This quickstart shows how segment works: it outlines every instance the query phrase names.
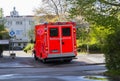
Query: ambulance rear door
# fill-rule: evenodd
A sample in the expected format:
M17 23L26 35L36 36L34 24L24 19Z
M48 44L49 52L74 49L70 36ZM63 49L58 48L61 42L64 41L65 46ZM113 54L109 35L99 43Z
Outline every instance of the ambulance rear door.
M74 44L73 40L73 36L72 32L73 30L72 29L72 25L68 25L68 27L66 24L65 26L61 26L61 40L62 44L61 48L62 50L62 54L66 53L67 54L71 54L73 51L73 42Z
M60 32L59 34L60 29L58 25L57 26L51 25L49 26L48 27L48 34L49 32L48 37L49 41L48 42L48 46L49 50L48 48L49 54L60 54L60 50L61 52L60 47Z

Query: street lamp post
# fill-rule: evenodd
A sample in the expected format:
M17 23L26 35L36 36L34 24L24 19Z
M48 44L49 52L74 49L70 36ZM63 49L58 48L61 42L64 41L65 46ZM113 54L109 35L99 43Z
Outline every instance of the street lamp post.
M10 49L9 49L10 56L12 57L13 60L15 58L16 54L14 53L13 48L14 47L14 39L16 37L15 32L12 30L9 32L9 35L11 38L10 42L11 42L12 45L12 53L10 53ZM10 44L10 43L9 44ZM10 47L9 48L10 48Z
M87 54L89 54L89 34L90 30L89 27L86 29L88 37L87 38Z

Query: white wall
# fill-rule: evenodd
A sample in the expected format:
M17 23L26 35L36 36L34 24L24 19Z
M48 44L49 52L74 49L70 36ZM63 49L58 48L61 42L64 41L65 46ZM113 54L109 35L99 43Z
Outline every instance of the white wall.
M34 21L35 23L34 17L23 16L17 17L9 17L11 16L3 18L5 19L5 25L9 30L9 31L13 30L14 31L16 35L15 40L15 42L19 41L18 42L18 43L17 45L17 43L15 43L14 47L15 46L20 46L18 45L20 43L21 43L21 47L25 47L24 46L23 44L28 42L30 39L28 35L28 31L32 28L33 30L34 26Z
M5 20L6 21L5 25L9 30L9 31L13 30L16 34L16 38L19 39L25 40L25 39L29 40L28 33L29 30L33 27L34 27L34 21L33 17L27 17L23 16L25 17L6 17Z

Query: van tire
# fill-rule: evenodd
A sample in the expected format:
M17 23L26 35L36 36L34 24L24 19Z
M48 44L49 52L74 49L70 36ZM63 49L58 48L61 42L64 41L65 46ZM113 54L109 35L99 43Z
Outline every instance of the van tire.
M63 61L66 62L68 63L72 61L72 59L67 59Z

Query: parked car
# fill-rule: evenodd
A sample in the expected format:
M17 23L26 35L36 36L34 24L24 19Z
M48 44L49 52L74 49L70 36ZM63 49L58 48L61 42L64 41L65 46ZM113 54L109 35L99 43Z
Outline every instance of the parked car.
M14 47L13 50L22 50L22 48L20 47Z

